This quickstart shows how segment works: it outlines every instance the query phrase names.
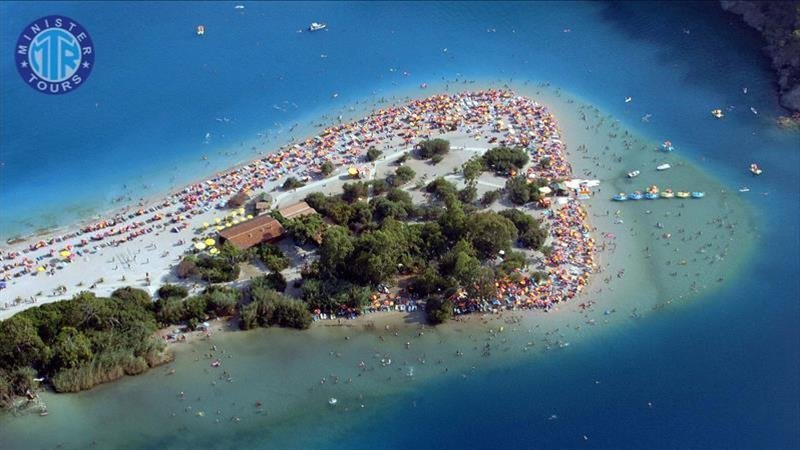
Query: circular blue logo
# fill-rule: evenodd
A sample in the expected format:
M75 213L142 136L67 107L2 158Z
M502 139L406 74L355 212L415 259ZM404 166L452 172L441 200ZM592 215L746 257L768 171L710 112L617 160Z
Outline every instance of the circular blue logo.
M84 28L76 21L64 16L46 16L31 23L20 34L15 51L15 60L18 72L27 84L39 92L58 95L70 92L84 83L93 69L95 53L92 40Z

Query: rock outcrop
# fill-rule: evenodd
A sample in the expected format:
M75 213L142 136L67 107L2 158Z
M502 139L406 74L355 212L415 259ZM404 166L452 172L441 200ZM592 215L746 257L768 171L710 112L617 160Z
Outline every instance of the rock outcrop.
M800 113L800 1L796 0L788 1L735 1L721 0L722 9L740 15L747 24L761 32L767 44L763 49L771 58L773 67L777 71L780 102L782 106L796 113Z

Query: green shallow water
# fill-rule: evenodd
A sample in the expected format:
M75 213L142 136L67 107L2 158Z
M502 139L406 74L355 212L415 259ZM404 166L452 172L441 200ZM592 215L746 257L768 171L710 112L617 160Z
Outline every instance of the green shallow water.
M79 394L64 395L42 394L50 410L50 416L1 417L0 428L5 448L90 448L171 448L302 447L304 442L344 439L355 425L367 422L405 394L431 382L456 382L487 370L533 363L553 352L569 352L572 347L588 345L598 333L625 333L642 326L641 317L669 312L699 299L739 271L758 233L755 213L733 186L725 186L680 154L698 150L680 148L670 156L656 151L658 143L627 134L620 123L584 103L552 90L519 85L516 90L549 105L559 121L576 177L588 172L602 181L601 189L587 204L598 242L609 247L599 258L602 268L595 276L589 290L578 299L548 314L538 311L480 318L431 329L412 322L387 330L382 326L321 326L305 332L276 329L217 334L209 341L199 341L179 347L175 363ZM678 190L704 190L707 196L702 200L664 200L615 203L608 200L615 192L646 188L649 183ZM623 174L637 168L643 173L631 182ZM655 172L655 165L668 162L674 167L666 172ZM209 363L219 357L223 367L213 369ZM581 309L580 302L595 301L593 308ZM331 397L339 400L334 408L327 403ZM617 239L604 238L600 234L613 233Z

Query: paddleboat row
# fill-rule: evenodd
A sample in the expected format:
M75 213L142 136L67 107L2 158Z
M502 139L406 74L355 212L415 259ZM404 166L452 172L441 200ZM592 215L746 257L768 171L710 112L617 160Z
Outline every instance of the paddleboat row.
M705 193L701 191L691 191L693 192L683 191L674 192L670 189L666 189L661 192L657 186L653 185L648 188L645 192L638 191L628 194L624 193L620 193L612 197L612 201L618 201L639 200L644 199L649 200L653 200L661 198L668 199L673 198L688 199L686 198L700 199L705 197Z

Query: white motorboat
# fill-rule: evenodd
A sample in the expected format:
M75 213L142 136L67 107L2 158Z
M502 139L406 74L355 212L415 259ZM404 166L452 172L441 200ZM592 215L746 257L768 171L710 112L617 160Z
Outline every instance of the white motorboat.
M335 406L338 402L339 401L335 398L331 397L328 402L329 405L331 406Z
M633 170L635 171L628 172L627 175L628 178L633 178L637 177L640 173L640 171L638 170Z
M659 171L663 171L671 168L671 165L666 163L665 163L656 167L657 170Z
M323 23L312 22L309 27L308 30L312 32L319 31L323 30L327 28L327 24Z

